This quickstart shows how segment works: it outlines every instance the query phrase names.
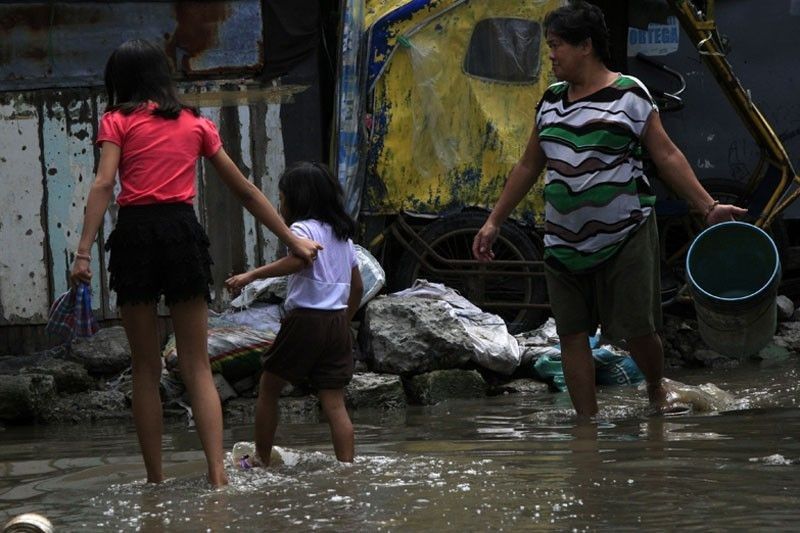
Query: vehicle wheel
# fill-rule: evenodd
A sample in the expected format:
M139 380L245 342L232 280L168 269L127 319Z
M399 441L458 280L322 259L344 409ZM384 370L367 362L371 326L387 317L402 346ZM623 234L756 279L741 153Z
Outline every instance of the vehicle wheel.
M685 257L692 239L704 229L702 222L695 217L690 215L681 216L667 217L659 221L659 233L661 257L674 274L682 280L685 279ZM710 179L703 182L704 187L714 199L724 203L740 205L745 192L745 187L744 183L723 179ZM788 243L788 238L783 220L778 217L766 231L773 239L778 249L779 255L782 260Z
M432 282L442 283L456 290L465 297L487 311L497 314L503 318L511 332L527 331L539 326L548 315L545 309L482 306L482 302L517 303L547 303L546 286L543 276L500 276L488 277L441 273L434 272L423 265L412 252L405 250L401 255L395 278L396 289L408 288L417 279L425 279ZM444 260L473 260L471 249L474 237L486 220L486 214L479 212L465 212L438 219L420 232L420 237ZM506 222L501 228L500 234L493 248L497 260L542 261L542 252L522 230L512 223ZM428 262L433 269L447 269L449 265L437 263L431 258ZM420 255L426 257L425 250L419 250ZM477 266L462 269L480 270Z

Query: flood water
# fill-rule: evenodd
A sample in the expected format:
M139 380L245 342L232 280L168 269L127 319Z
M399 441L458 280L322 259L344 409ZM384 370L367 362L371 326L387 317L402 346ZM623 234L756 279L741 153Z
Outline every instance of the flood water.
M366 531L585 530L681 529L708 530L791 530L800 525L800 358L775 364L747 365L733 370L669 372L669 377L691 384L712 382L737 396L737 407L729 412L648 418L642 393L632 388L608 388L600 391L601 416L597 426L575 426L567 394L510 395L470 401L456 401L391 413L355 412L357 461L352 465L340 465L332 456L326 424L283 424L277 437L284 464L268 470L230 471L231 486L214 491L205 484L205 466L195 434L183 425L168 426L164 440L167 483L146 486L132 425L5 428L0 431L0 524L22 512L37 512L49 517L59 531L285 531L362 529ZM228 450L237 441L251 439L251 427L244 425L226 428Z

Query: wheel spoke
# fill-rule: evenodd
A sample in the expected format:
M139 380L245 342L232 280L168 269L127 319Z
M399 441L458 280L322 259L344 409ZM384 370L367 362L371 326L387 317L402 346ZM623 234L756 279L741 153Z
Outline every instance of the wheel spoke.
M487 301L508 304L524 304L530 302L543 302L545 296L543 279L539 278L504 275L504 271L516 271L520 267L508 266L466 267L447 264L453 260L472 260L472 245L473 239L484 219L478 213L464 213L434 222L421 235L442 261L434 261L431 257L425 258L434 270L443 271L435 273L421 265L416 257L410 260L414 262L408 273L408 284L415 278L423 278L432 282L443 283L480 305ZM496 261L526 261L539 260L540 256L527 236L512 225L504 225L493 249ZM484 306L487 311L498 314L510 325L534 327L538 322L541 311L517 307L500 307ZM447 274L447 269L472 270L474 274ZM486 275L480 275L479 271L486 268ZM411 256L410 251L404 258Z

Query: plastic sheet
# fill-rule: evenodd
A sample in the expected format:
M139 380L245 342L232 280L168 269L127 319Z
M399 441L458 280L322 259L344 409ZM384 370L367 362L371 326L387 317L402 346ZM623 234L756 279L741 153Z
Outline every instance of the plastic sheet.
M557 342L557 337L555 333L555 321L551 318L543 325L533 332L526 334L526 354L535 358L533 365L535 373L543 380L549 383L556 389L560 391L567 391L563 372L560 346ZM645 378L629 355L625 352L609 345L601 345L601 339L599 334L588 338L595 366L595 382L600 385L635 385L641 383Z
M409 55L414 82L418 89L411 93L412 102L411 108L413 123L413 133L411 141L415 152L426 146L431 148L433 157L440 162L444 168L454 168L458 161L458 139L453 135L447 135L443 133L449 130L447 123L453 110L445 110L441 93L449 82L442 78L441 53L434 42L427 42L400 37L399 41ZM419 176L430 176L432 169L431 162L421 158L415 158L414 163Z
M230 382L235 382L258 373L261 369L261 356L267 352L273 343L275 337L274 333L236 325L211 325L208 330L208 354L211 367L213 372L219 373ZM178 371L178 355L175 343L175 337L171 334L163 351L163 355L167 368L171 371Z

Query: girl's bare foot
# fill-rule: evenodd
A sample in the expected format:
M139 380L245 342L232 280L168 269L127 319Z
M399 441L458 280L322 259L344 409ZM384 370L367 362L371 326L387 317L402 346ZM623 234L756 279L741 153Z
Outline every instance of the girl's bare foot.
M227 475L223 474L221 475L217 475L213 477L210 474L208 480L211 485L216 488L222 487L228 485L228 480Z

